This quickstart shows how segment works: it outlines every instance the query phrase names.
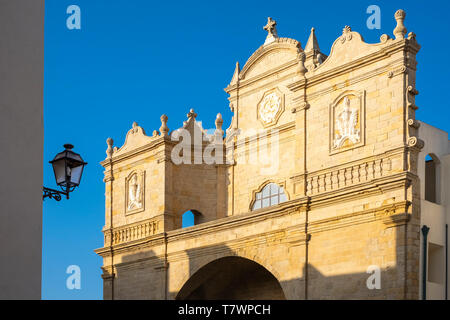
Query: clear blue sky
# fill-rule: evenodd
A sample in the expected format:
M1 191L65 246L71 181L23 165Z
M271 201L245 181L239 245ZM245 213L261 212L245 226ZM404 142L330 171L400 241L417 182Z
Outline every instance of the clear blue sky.
M415 101L420 108L416 118L450 132L450 110L447 96L450 65L446 56L450 49L448 39L450 6L448 1L275 1L198 1L92 0L47 0L45 23L45 79L44 112L45 143L44 156L44 186L55 187L52 170L48 162L69 141L88 163L79 189L71 195L71 199L59 202L45 200L43 210L43 269L42 298L47 299L102 299L101 260L93 251L103 245L102 229L104 222L104 196L103 169L98 163L105 158L106 140L110 136L120 148L133 121L137 121L149 134L160 127L160 117L163 112L169 116L168 126L171 130L180 127L190 107L194 108L206 128L213 128L216 114L220 111L224 118L224 128L228 127L231 115L223 88L229 83L237 60L243 65L247 59L264 41L266 33L262 28L269 16L277 20L279 36L297 39L305 46L311 27L315 27L321 50L328 55L332 44L347 24L360 33L367 42L379 42L380 35L384 33L391 35L395 25L394 12L401 7L407 13L405 24L408 30L415 32L422 48L418 55L417 88L421 93ZM81 267L81 290L66 290L66 268L73 264ZM66 8L74 3L81 8L81 30L68 30L66 26ZM366 8L374 3L381 8L381 30L368 30Z

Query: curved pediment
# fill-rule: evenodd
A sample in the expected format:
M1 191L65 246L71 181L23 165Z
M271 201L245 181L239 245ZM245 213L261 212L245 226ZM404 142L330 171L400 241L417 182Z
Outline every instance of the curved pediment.
M296 61L298 58L298 54L303 51L300 43L296 40L288 38L276 38L273 42L263 45L254 52L247 61L239 75L239 79L247 79L271 70L290 62Z
M122 147L120 148L115 147L112 155L115 157L119 155L138 148L147 144L155 139L155 137L159 137L158 132L154 132L153 136L147 136L143 128L139 126L134 122L131 129L127 133L125 141Z
M390 44L394 40L384 33L380 38L380 43L369 44L365 42L362 36L357 32L352 31L347 25L343 31L342 35L334 41L328 58L319 66L313 72L316 73L332 69L338 66L342 66L348 63L367 56L380 50L380 47Z

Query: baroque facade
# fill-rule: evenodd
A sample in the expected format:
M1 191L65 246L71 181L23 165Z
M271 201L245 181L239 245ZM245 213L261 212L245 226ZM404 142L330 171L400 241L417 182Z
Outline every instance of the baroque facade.
M264 30L268 33L264 44L253 53L242 68L237 64L230 84L226 87L233 116L229 128L224 131L222 116L218 114L214 133L204 130L193 109L188 112L187 119L179 129L169 131L167 115L161 116L161 128L149 136L134 122L122 147L114 147L112 138L107 140L107 158L103 160L106 206L103 248L95 250L103 259L104 299L419 299L423 297L443 299L446 293L446 227L450 214L448 203L450 162L450 144L446 133L416 120L415 88L416 56L420 48L414 33L408 33L404 24L405 12L399 9L395 14L394 39L384 33L376 44L365 43L360 35L347 26L333 44L329 56L321 52L313 28L304 49L295 39L278 37L275 20L269 18ZM195 226L182 228L184 213L190 211L194 216Z

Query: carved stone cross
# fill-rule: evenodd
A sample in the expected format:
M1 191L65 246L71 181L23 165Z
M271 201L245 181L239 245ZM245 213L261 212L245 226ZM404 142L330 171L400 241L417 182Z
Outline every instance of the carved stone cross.
M276 21L274 20L270 17L268 17L268 21L266 25L262 28L268 32L268 34L265 43L266 44L267 44L274 41L277 37L278 38L276 27Z
M195 119L197 115L194 111L194 109L190 109L189 113L187 115L188 119L194 118Z
M276 34L276 21L274 20L270 17L268 17L268 21L266 25L262 28L265 30L271 35Z

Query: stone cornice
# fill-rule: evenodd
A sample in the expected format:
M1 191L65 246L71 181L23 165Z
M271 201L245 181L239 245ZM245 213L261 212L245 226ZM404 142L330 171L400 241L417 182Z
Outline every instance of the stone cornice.
M290 121L290 122L268 129L266 129L265 134L263 137L267 139L270 139L273 134L272 132L276 130L278 131L278 134L283 134L281 133L289 132L294 129L295 129L295 121ZM241 146L250 144L256 142L260 137L261 139L261 133L263 133L263 131L260 132L254 135L238 139L235 143L235 148L240 148Z
M294 201L286 202L277 206L228 217L203 223L189 228L174 230L167 232L167 239L173 241L190 237L197 234L206 234L213 233L235 227L241 226L258 222L266 219L288 214L294 213L306 206L308 198L299 198ZM131 248L144 247L152 246L164 243L164 233L160 233L144 238L130 241L115 245L111 247L105 247L94 250L98 255L107 256L111 254L111 252L117 253L125 251ZM126 228L129 226L123 226L120 228Z
M320 67L312 72L307 72L305 75L307 79L308 87L322 82L349 72L386 59L386 57L398 52L409 49L411 46L407 46L407 39L400 41L394 41L388 46L382 48L375 52L352 61L323 72L321 72ZM383 70L396 63L395 61L391 61L384 67L378 68L363 75L368 78L377 74L384 72ZM295 92L305 87L306 83L302 80L293 83L287 86L289 89ZM402 60L404 62L403 57Z
M341 228L348 226L353 226L362 223L367 223L377 221L381 221L388 227L390 227L401 224L408 221L410 216L408 212L411 202L405 200L397 202L391 204L387 204L374 208L359 211L348 214L313 221L308 223L308 233L311 234Z
M118 271L133 270L133 269L146 268L150 267L156 269L164 269L165 265L164 259L164 255L155 255L150 257L144 258L118 263L114 266Z
M308 198L299 198L271 207L219 219L207 222L194 226L182 229L173 230L167 232L168 241L175 241L185 239L203 234L209 234L237 227L256 223L267 219L294 213L307 207Z
M100 248L94 250L94 252L103 257L108 257L114 254L118 254L131 251L137 250L143 248L149 248L164 244L164 233L160 233L143 239L134 240L117 245L104 247Z
M303 223L291 226L287 228L274 230L268 232L264 232L248 236L214 244L193 249L187 254L185 250L173 251L168 253L168 259L169 263L185 259L186 255L191 259L196 257L221 254L228 253L232 254L241 249L251 247L262 246L266 246L278 243L287 243L293 246L303 245L307 241L308 237L306 233L306 224L304 221Z

